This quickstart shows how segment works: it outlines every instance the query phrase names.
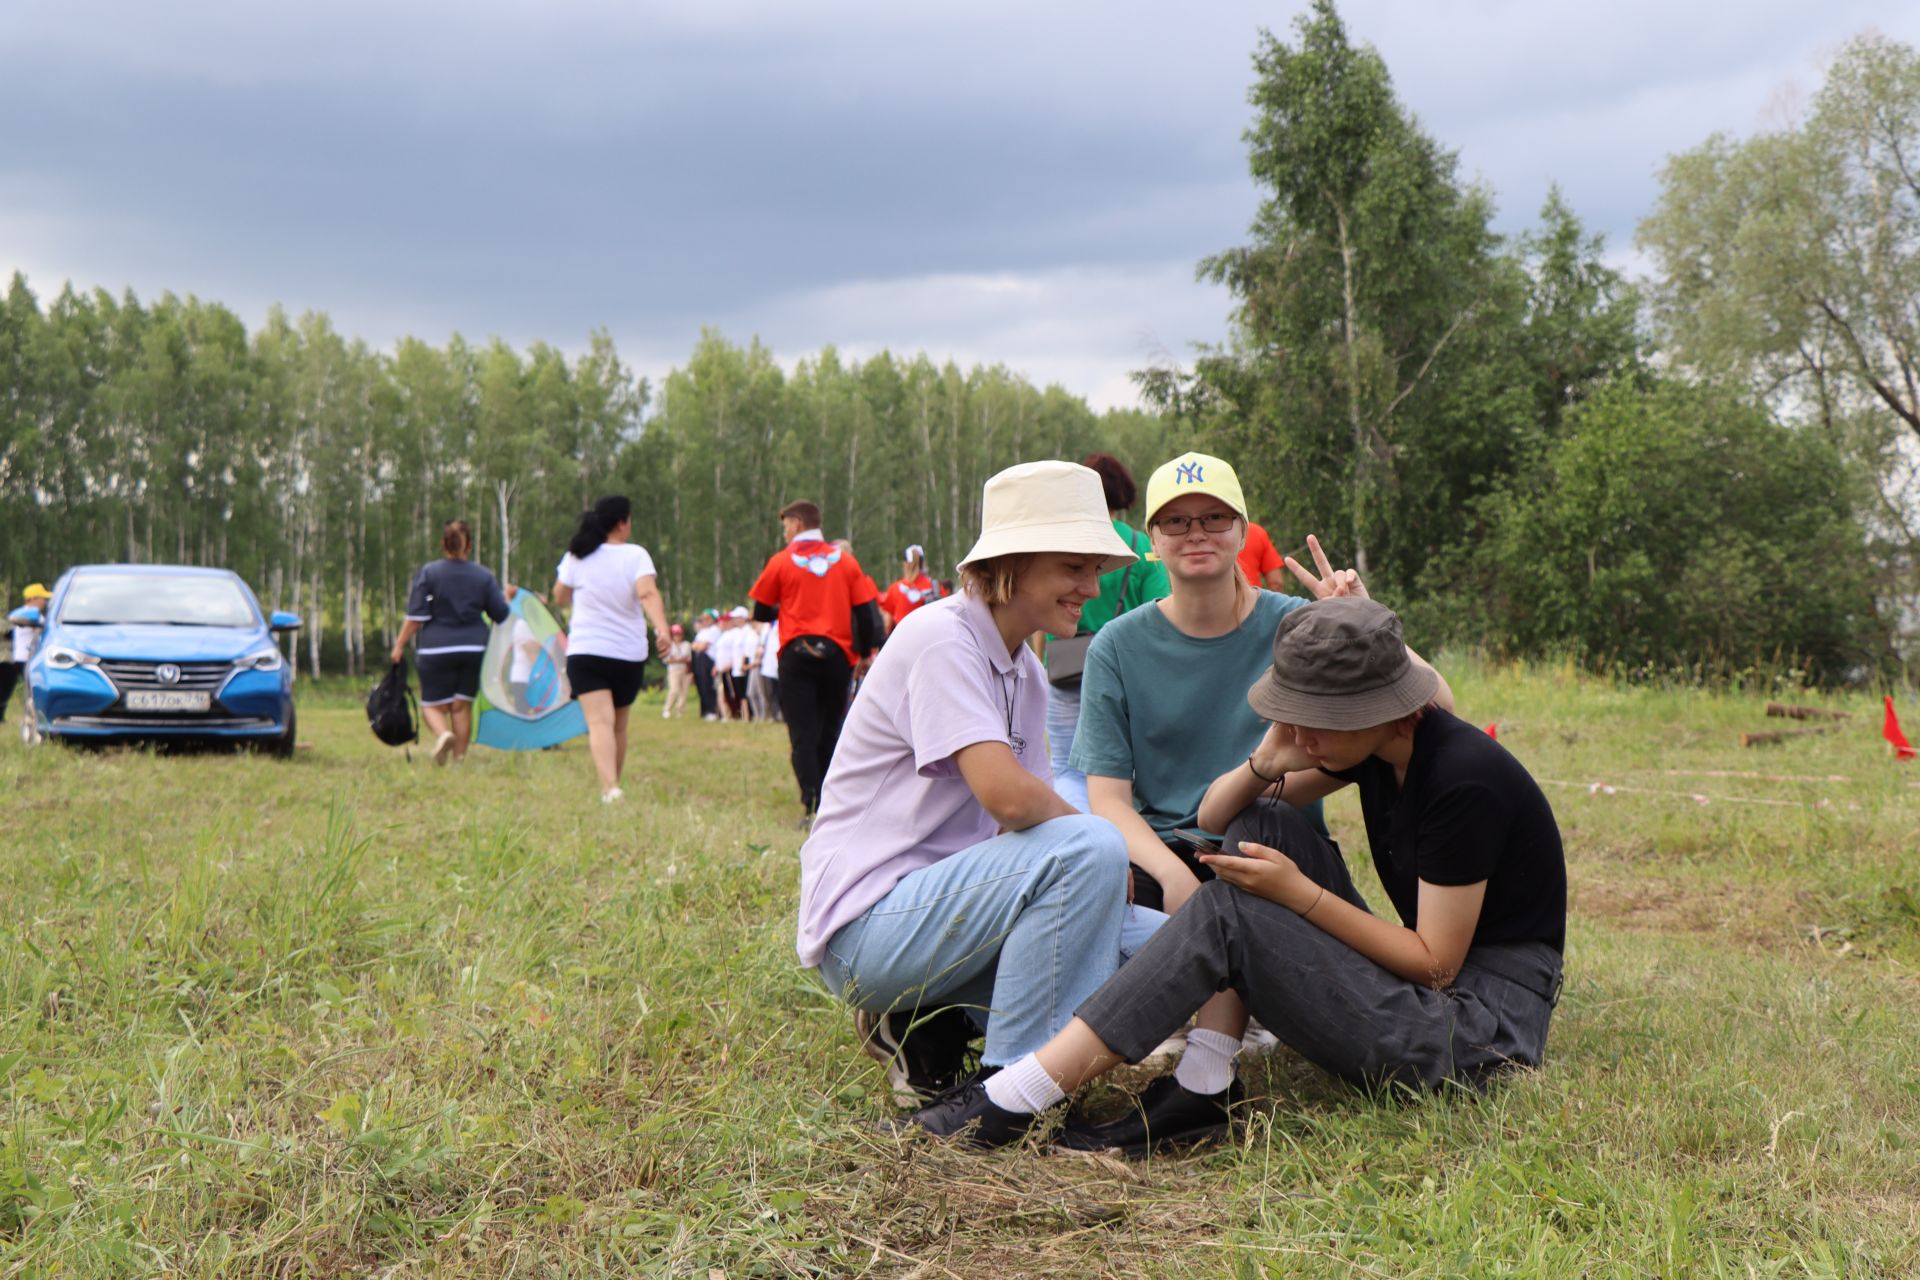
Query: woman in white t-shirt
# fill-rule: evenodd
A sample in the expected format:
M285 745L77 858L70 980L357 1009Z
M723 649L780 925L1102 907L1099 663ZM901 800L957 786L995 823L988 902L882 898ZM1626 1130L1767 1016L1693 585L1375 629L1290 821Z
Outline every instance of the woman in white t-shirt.
M644 548L631 542L631 503L625 496L608 496L584 514L557 571L554 604L571 608L567 663L568 681L586 717L591 752L606 804L621 799L620 779L627 750L629 710L639 691L648 648L646 624L665 639L667 623L651 557Z
M747 674L749 704L755 719L761 721L777 720L777 691L773 681L777 678L777 663L778 647L776 624L755 621L748 624L754 631L754 648Z
M750 719L748 697L747 674L753 658L758 635L752 630L748 609L736 607L726 615L716 665L722 683L723 717L729 721L742 722Z
M718 612L712 608L702 611L691 645L693 653L692 671L695 687L698 694L703 721L718 721L720 706L717 671L717 647L722 637Z

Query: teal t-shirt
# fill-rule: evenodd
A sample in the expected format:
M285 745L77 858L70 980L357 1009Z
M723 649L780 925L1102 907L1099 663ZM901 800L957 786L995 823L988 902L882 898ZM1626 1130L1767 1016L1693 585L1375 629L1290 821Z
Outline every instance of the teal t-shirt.
M1306 600L1262 589L1253 611L1235 631L1218 637L1196 638L1179 631L1156 604L1133 609L1101 628L1088 650L1082 683L1080 712L1070 764L1086 774L1131 779L1136 808L1158 834L1195 824L1199 802L1214 779L1247 759L1268 727L1247 703L1247 691L1271 666L1273 637L1281 619ZM1304 808L1318 825L1321 821L1319 802Z

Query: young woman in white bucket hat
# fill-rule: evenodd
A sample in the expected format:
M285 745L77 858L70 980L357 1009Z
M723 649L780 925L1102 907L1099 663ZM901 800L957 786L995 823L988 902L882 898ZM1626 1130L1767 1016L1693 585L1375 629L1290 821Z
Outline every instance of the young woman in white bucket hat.
M1001 1072L985 1084L960 1080L966 1043L984 1022L983 1065L993 1069L1023 1058L1066 1024L1075 1007L1119 967L1128 912L1126 845L1111 823L1081 814L1053 791L1045 737L1047 686L1042 666L1023 642L1037 630L1070 635L1102 572L1135 559L1108 519L1097 473L1069 462L1019 464L995 475L985 485L982 535L962 562L963 591L908 614L883 648L841 731L810 838L803 847L797 951L834 993L853 1007L868 1051L888 1064L896 1095L904 1101L964 1084L957 1095L975 1099L1022 1086Z

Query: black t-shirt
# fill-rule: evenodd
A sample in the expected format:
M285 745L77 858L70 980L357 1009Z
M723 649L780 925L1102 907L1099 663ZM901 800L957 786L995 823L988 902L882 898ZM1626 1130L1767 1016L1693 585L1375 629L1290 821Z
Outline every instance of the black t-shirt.
M1418 723L1404 785L1397 783L1392 765L1374 756L1352 769L1328 773L1356 784L1376 870L1406 927L1417 928L1418 880L1445 887L1488 882L1473 944L1543 941L1564 952L1566 889L1564 853L1556 822L1545 796L1523 766L1489 735L1446 712L1433 708Z

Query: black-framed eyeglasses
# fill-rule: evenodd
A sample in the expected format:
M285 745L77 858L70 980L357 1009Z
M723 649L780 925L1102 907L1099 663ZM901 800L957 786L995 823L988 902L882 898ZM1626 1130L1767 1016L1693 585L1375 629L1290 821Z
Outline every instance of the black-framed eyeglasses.
M1202 530L1210 534L1224 533L1231 529L1239 518L1236 514L1228 512L1210 512L1198 516L1176 515L1162 515L1153 522L1156 528L1169 537L1180 537L1188 534L1193 524L1198 523Z

